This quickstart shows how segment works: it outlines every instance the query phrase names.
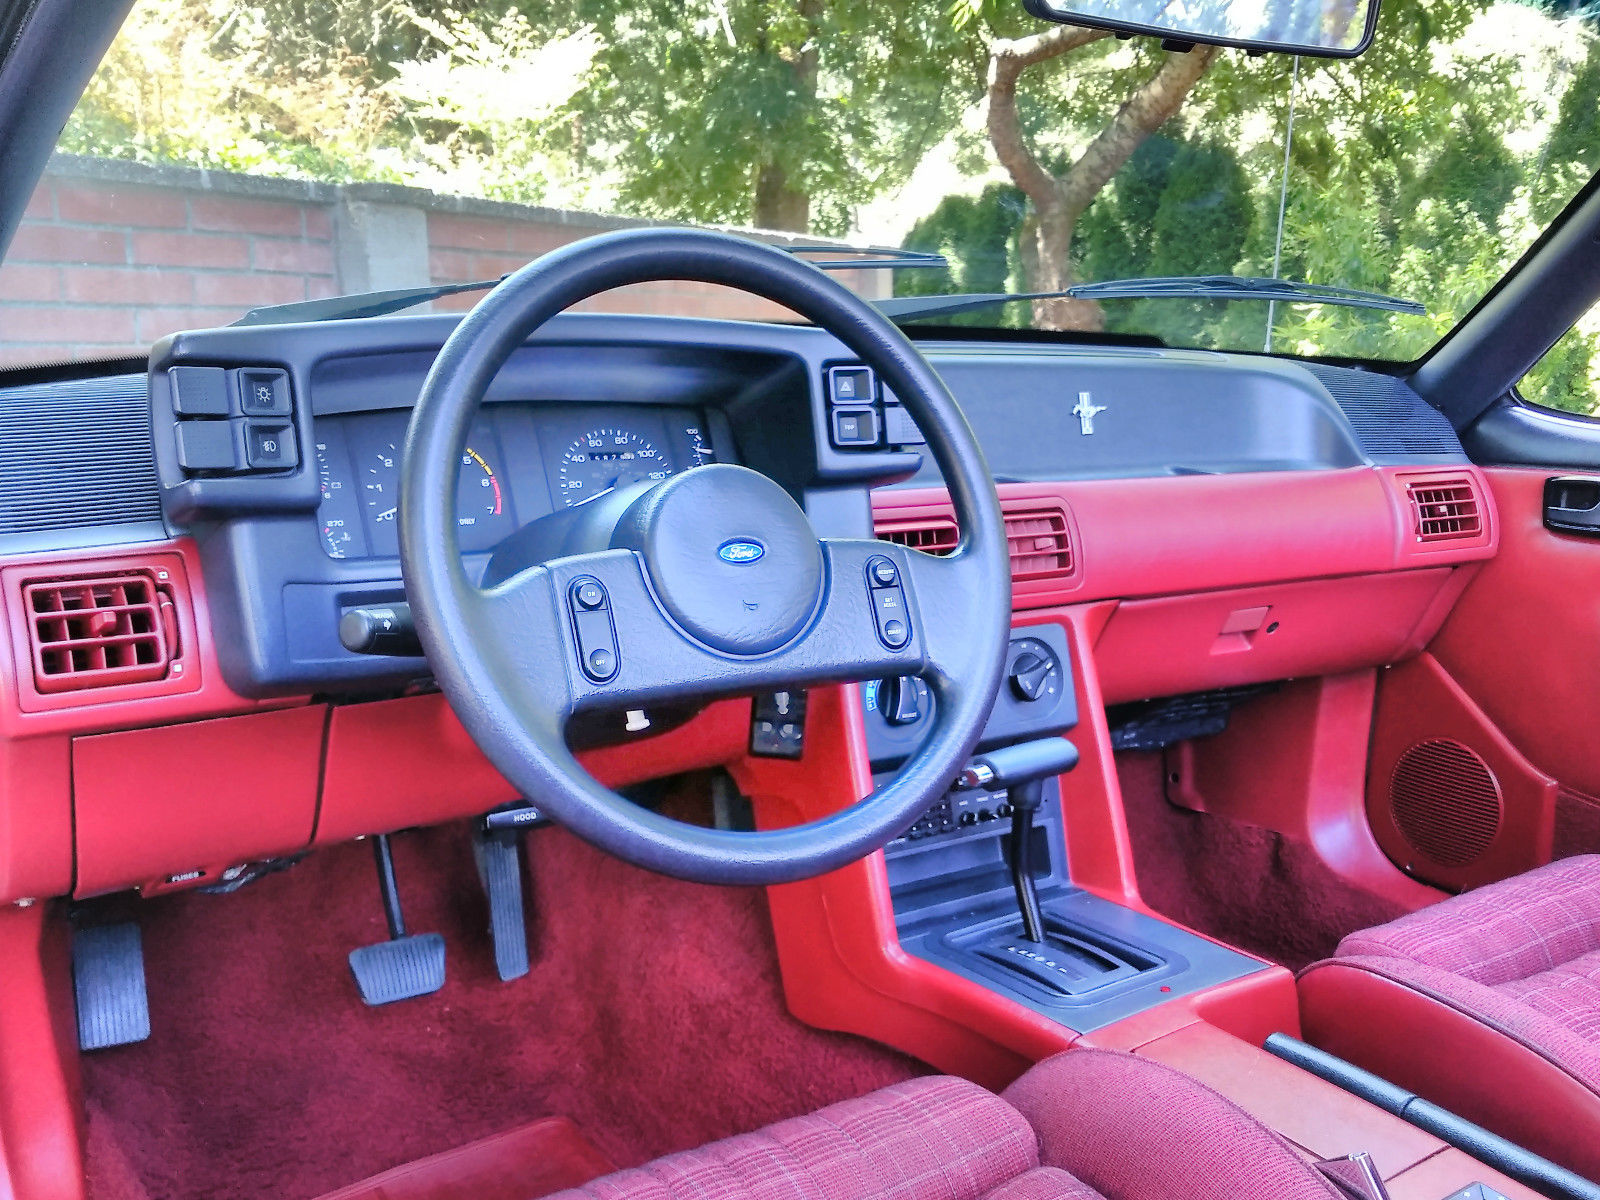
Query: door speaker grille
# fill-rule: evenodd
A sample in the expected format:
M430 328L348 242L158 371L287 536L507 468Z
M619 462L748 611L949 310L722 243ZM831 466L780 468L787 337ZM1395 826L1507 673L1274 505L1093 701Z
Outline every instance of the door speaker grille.
M1398 760L1391 780L1390 801L1393 820L1408 844L1420 856L1439 866L1460 867L1472 863L1487 851L1499 833L1503 812L1503 799L1498 781L1484 760L1465 744L1449 739L1433 739L1413 745Z

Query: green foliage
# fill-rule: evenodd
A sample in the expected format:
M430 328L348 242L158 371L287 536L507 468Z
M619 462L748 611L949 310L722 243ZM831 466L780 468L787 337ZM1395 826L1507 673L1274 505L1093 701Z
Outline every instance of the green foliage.
M1597 375L1597 355L1600 351L1600 333L1576 328L1567 333L1519 383L1519 390L1525 399L1543 406L1589 416L1600 415L1600 379Z
M1082 278L1233 272L1270 275L1276 255L1282 276L1418 298L1430 309L1423 317L1326 306L1274 306L1272 339L1279 350L1405 360L1418 356L1468 312L1600 163L1600 37L1577 21L1548 19L1528 7L1485 0L1388 0L1373 48L1358 61L1301 63L1281 250L1276 236L1292 61L1222 55L1192 93L1182 114L1143 145L1077 223L1074 240L1075 276ZM1027 80L1023 99L1035 148L1064 166L1100 125L1141 66L1136 50L1102 45L1070 66ZM1140 301L1104 304L1108 329L1154 333L1174 343L1260 349L1267 339L1265 304ZM1592 341L1574 337L1542 370L1571 396L1588 396Z
M1026 212L1026 200L1018 189L1008 185L991 184L976 198L960 195L945 197L930 215L918 221L903 243L905 248L945 255L949 268L905 270L895 273L896 295L936 295L963 292L998 292L1015 290L1017 236ZM1000 311L962 314L947 319L950 324L981 326L1018 321L1018 312Z
M1600 36L1590 40L1585 61L1577 69L1570 85L1562 95L1555 124L1541 155L1534 193L1534 212L1540 220L1547 221L1555 215L1588 176L1600 168Z
M899 272L901 293L1023 287L1017 244L1030 216L1019 192L1003 183L979 118L990 39L1038 32L1015 0L455 0L455 7L402 0L141 0L64 133L61 146L73 152L331 180L378 179L473 195L738 226L778 224L841 236L856 227L862 207L896 194L922 163L942 160L965 181L899 203L906 245L944 252L949 272ZM1285 276L1417 297L1429 306L1424 318L1327 307L1276 306L1271 337L1280 350L1404 359L1416 356L1468 311L1600 163L1600 0L1386 0L1374 48L1354 62L1301 61L1282 240L1277 238L1292 60L1220 53L1176 117L1144 143L1078 221L1072 261L1077 278L1234 272ZM1065 171L1153 72L1163 52L1153 41L1104 38L1023 72L1017 106L1033 153L1053 171ZM1104 306L1109 329L1155 333L1175 343L1256 348L1267 339L1265 305L1144 301ZM1594 332L1561 344L1527 385L1568 405L1593 404ZM959 318L972 324L1026 321L1029 313L1019 306Z
M773 223L757 206L752 181L769 171L808 201L813 232L839 234L849 229L854 208L900 182L950 127L970 98L981 69L981 49L974 36L952 25L943 0L900 0L891 6L869 0L625 0L587 0L583 11L606 43L582 106L587 144L614 150L625 207L647 215L708 222Z

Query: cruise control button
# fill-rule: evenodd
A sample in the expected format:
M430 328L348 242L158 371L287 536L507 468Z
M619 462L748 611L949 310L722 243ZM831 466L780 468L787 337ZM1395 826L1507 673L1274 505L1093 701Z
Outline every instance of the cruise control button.
M615 677L619 668L619 654L616 633L605 589L596 579L580 578L569 584L568 595L579 664L585 675L594 683L606 683Z
M879 557L872 560L869 565L869 571L874 584L881 587L890 586L898 582L898 572L892 561L886 558Z
M904 623L896 620L889 620L884 623L883 630L883 639L893 648L898 648L904 645L906 640L906 633Z

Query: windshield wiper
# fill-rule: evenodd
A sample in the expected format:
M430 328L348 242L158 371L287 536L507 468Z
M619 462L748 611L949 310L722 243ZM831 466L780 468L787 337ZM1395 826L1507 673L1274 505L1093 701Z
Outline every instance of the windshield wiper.
M253 308L232 324L236 327L368 318L386 315L452 295L491 289L508 277L503 275L494 279L376 291ZM942 254L895 248L863 247L828 244L798 244L779 247L795 256L830 255L839 257L807 260L823 271L919 268L945 268L949 264Z
M1103 281L1076 285L1060 291L1028 293L975 293L945 296L906 296L873 301L882 313L901 324L925 318L951 316L1009 303L1053 299L1109 300L1155 298L1191 298L1269 301L1309 304L1327 304L1419 314L1427 312L1424 306L1412 300L1353 289L1258 277L1211 275L1141 278Z
M232 324L236 327L366 318L386 315L451 295L490 289L498 285L506 276L496 279L419 287L384 290L252 308Z

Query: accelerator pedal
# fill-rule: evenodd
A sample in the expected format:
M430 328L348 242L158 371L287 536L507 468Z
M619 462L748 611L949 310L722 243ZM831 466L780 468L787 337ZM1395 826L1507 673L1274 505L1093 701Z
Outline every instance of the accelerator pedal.
M473 847L478 873L488 901L490 920L490 932L499 979L508 981L528 975L530 967L519 845L521 832L546 822L542 814L531 805L522 804L496 810L483 819L473 830Z
M73 974L80 1050L88 1051L135 1043L148 1039L151 1029L140 929L137 924L129 922L76 929L72 943Z
M378 1006L437 992L444 985L446 950L443 937L436 933L407 935L401 911L389 835L378 835L372 838L381 894L390 936L387 941L356 949L349 954L349 963L363 1001L370 1006Z

